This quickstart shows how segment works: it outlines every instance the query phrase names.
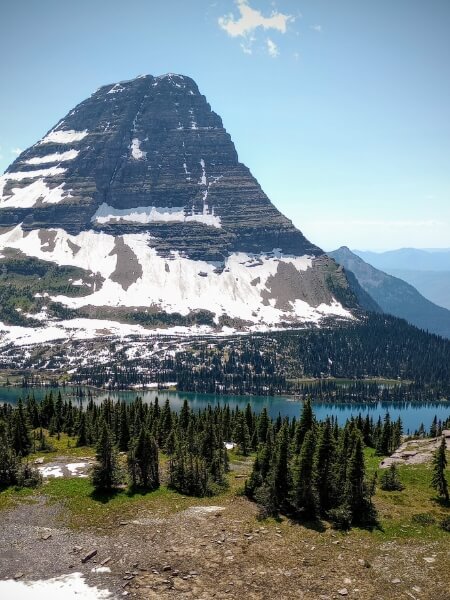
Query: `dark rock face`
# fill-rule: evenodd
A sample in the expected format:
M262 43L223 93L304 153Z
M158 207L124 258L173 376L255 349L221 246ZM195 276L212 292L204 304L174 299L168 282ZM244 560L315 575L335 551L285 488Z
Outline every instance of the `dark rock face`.
M65 172L44 177L44 182L51 189L63 184L64 198L55 205L39 198L31 207L3 208L0 199L0 227L22 222L25 229L62 227L72 234L94 228L111 231L116 235L145 230L156 238L151 244L162 251L179 250L194 258L219 260L230 251L263 252L280 247L284 253L317 255L322 252L307 240L271 203L247 168L239 162L236 150L218 115L214 113L192 79L177 74L160 77L147 76L114 85L103 86L63 118L49 134L47 143L40 142L21 154L8 169L7 173L42 171L55 163L39 162L49 155L62 155L70 150L79 152L75 158L56 163ZM221 228L212 228L202 223L152 222L144 224L125 222L100 224L90 221L103 203L115 209L122 210L138 207L182 207L186 214L214 215L220 219ZM7 198L13 189L28 186L35 179L6 180L2 198ZM67 132L85 132L83 138L63 143L57 134Z

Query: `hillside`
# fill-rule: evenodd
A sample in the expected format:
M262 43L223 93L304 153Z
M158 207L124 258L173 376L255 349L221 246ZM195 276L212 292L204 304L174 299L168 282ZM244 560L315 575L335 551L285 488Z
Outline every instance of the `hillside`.
M387 274L373 267L347 248L343 247L329 254L348 271L354 274L358 282L361 286L386 313L405 319L412 324L427 331L450 338L450 311L436 305L425 298L413 287L400 279Z

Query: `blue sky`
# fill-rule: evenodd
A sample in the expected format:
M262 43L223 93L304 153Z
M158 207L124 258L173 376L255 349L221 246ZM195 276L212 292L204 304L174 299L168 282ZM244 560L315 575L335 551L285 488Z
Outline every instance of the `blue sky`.
M314 242L328 250L343 244L359 249L387 249L401 247L448 247L450 243L450 4L449 0L209 0L129 0L122 2L115 0L3 0L1 9L0 64L0 172L15 158L13 153L34 143L76 104L101 85L142 74L183 73L194 78L214 110L220 114L237 147L240 159L251 169L272 201Z

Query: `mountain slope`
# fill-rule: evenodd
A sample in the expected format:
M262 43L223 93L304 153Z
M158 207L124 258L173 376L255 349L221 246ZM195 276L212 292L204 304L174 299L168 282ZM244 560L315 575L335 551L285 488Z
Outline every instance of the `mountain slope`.
M427 250L407 248L378 253L374 252L364 252L357 250L353 251L364 260L375 267L384 271L389 274L404 280L413 286L426 298L439 306L450 309L450 250L446 249Z
M437 305L450 310L450 270L446 271L428 271L405 269L397 269L392 268L384 270L389 274L402 279L414 287L426 298Z
M361 286L375 301L384 312L403 318L419 328L450 338L450 311L435 305L426 299L413 287L400 279L387 274L371 266L358 256L350 251L347 247L342 247L328 254L333 258L349 272L353 273Z
M310 241L272 204L246 166L240 163L234 146L218 115L213 112L192 78L171 74L159 77L147 76L102 87L70 112L35 145L23 152L0 179L0 294L8 300L9 312L0 311L0 319L12 326L40 322L94 318L148 327L204 325L216 329L226 325L241 328L258 328L307 323L319 324L326 319L349 319L358 303L341 268ZM41 282L18 278L11 261L28 259L52 264L63 288L60 294L46 288ZM75 269L73 276L66 267Z

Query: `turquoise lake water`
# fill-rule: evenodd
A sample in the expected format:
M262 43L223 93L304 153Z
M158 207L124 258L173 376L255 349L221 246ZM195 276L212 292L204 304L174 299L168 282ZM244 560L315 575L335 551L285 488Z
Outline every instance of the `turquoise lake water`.
M265 406L272 417L283 416L298 417L301 411L302 402L285 396L242 396L201 394L186 392L146 390L142 391L119 391L111 392L95 390L90 390L98 402L108 397L114 400L132 401L138 394L148 403L158 397L161 404L168 398L173 409L177 410L182 407L183 400L187 399L194 410L202 409L209 404L228 404L232 407L238 406L243 409L249 403L258 414ZM360 412L364 417L368 414L376 420L380 414L383 419L387 411L393 420L401 417L405 433L412 432L418 429L421 423L428 429L435 415L441 421L450 417L450 402L442 402L424 403L403 402L391 403L332 403L314 402L313 406L316 417L320 420L332 415L336 416L340 424L344 423L350 416L357 416ZM19 398L25 398L29 394L33 393L37 400L41 398L50 390L46 388L40 388L26 389L14 387L0 387L0 403L5 403L15 404ZM71 397L73 402L77 401L74 388L67 387L54 389L54 394L60 390L65 399Z

